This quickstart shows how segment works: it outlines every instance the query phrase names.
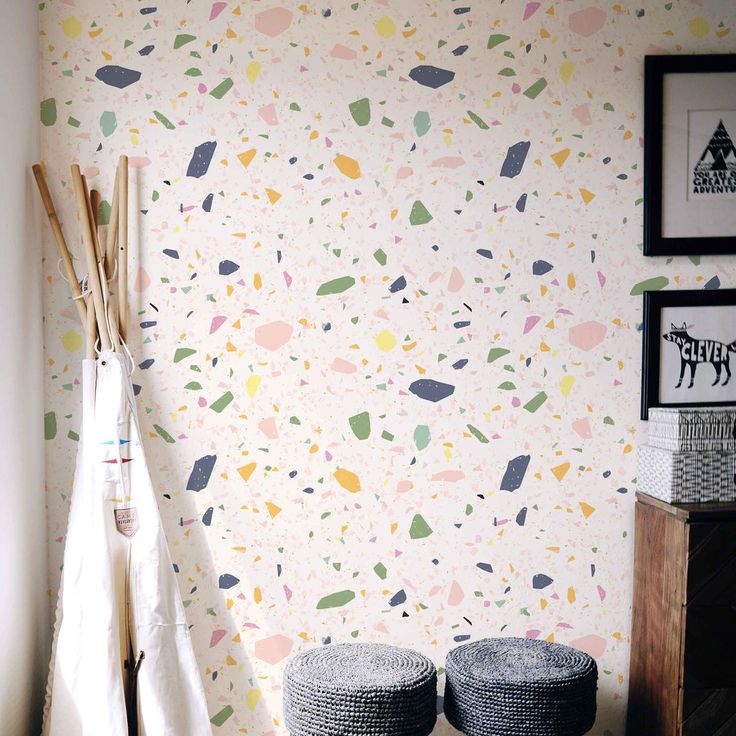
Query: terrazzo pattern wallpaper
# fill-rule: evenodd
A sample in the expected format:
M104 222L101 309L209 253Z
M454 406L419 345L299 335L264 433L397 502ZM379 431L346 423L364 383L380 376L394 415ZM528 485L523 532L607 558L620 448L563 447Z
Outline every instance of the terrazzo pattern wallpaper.
M284 734L280 678L290 655L322 643L370 640L414 647L442 666L449 647L485 636L526 636L569 644L593 654L600 668L597 735L623 736L628 675L636 448L647 428L638 421L642 290L735 286L735 259L642 257L643 54L733 52L736 7L731 0L652 1L346 0L337 3L182 0L46 0L40 4L43 156L67 235L80 256L68 166L76 160L103 196L102 222L109 212L114 167L120 154L130 155L134 379L146 448L217 734ZM80 419L81 331L45 227L47 491L50 529L50 606L56 597ZM435 732L453 732L442 717Z

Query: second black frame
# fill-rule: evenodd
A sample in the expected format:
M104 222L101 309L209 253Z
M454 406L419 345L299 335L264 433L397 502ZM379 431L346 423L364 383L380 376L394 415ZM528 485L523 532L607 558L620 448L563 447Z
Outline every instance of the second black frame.
M644 308L642 366L641 405L641 420L648 420L648 408L665 406L686 408L701 407L736 407L736 401L719 401L664 403L660 401L660 375L662 332L667 327L662 325L662 309L668 307L690 308L707 307L732 307L736 315L736 289L719 289L717 290L679 290L645 291L643 295L643 304ZM733 321L733 332L723 336L729 342L721 344L720 353L725 346L727 362L733 357L733 374L731 386L736 386L736 316ZM719 378L722 372L718 369ZM674 342L670 338L663 338ZM696 342L701 341L693 337Z

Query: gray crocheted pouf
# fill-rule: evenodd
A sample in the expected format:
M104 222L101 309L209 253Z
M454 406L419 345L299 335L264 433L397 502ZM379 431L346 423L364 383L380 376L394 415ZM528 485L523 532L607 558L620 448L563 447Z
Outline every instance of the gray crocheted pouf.
M449 652L446 661L445 715L451 724L468 736L582 736L593 727L596 711L597 665L589 655L573 648L544 641L518 638L497 638L468 643Z
M284 672L283 701L286 726L292 736L428 736L436 723L436 669L431 661L416 651L390 646L366 643L349 643L323 646L301 653L292 659Z

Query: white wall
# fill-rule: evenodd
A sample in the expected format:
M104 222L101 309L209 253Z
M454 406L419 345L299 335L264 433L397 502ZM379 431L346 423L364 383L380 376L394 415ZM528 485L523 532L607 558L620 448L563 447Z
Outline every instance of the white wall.
M0 117L0 224L0 457L2 461L2 525L0 529L0 589L2 596L0 619L0 728L5 736L25 736L39 733L43 690L48 652L47 564L43 464L43 427L41 255L36 220L38 214L29 167L38 157L38 27L36 3L25 0L0 0L0 27L4 29L0 52L0 99L4 108Z

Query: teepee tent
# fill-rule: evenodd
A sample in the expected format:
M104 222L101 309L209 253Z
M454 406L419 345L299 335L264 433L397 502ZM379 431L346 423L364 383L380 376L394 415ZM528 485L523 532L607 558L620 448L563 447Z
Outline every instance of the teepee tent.
M127 201L127 157L120 157L105 248L100 243L92 203L95 199L77 165L72 167L72 178L88 267L88 294L80 287L41 167L32 167L79 314L87 332L87 356L82 365L82 425L69 518L44 715L43 736L211 736L204 692L142 445L130 376L129 357L124 341L126 323ZM118 318L112 282L117 259Z

